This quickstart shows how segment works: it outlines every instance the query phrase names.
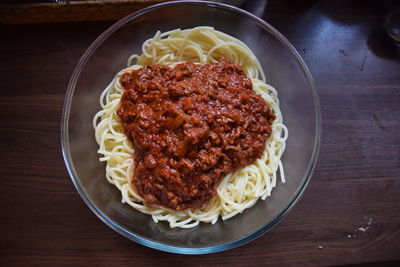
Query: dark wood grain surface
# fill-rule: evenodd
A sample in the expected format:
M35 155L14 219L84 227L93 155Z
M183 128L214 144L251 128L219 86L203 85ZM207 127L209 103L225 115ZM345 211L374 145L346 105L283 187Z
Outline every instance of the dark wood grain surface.
M18 24L31 23L69 22L88 21L100 21L117 20L122 18L133 12L151 5L162 3L169 0L82 0L75 1L61 0L48 0L42 1L28 0L12 0L2 6L2 0L0 0L0 23Z
M0 263L6 266L35 265L57 265L204 266L251 266L273 264L333 265L386 262L393 264L400 259L400 47L387 39L382 28L385 17L396 5L396 1L308 1L270 0L265 10L250 2L244 7L260 15L285 35L297 49L310 69L319 90L323 122L322 143L319 160L313 177L304 195L288 216L272 230L249 244L229 251L208 255L187 256L164 253L136 244L110 229L93 214L78 195L68 175L62 158L60 144L60 123L64 97L69 79L80 57L95 38L113 22L64 23L31 25L0 25L0 73L1 81L0 110Z

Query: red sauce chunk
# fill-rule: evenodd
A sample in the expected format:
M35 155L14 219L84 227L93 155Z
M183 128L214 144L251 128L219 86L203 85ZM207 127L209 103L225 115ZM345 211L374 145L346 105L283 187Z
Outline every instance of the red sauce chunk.
M123 73L121 80L124 91L117 113L122 121L123 130L135 148L135 169L131 182L148 204L160 205L173 210L181 210L189 208L202 208L216 193L216 186L222 177L240 167L250 164L262 156L267 138L271 135L271 124L276 117L262 98L252 90L252 82L238 65L223 60L215 64L200 65L189 62L170 67L162 65L153 65Z

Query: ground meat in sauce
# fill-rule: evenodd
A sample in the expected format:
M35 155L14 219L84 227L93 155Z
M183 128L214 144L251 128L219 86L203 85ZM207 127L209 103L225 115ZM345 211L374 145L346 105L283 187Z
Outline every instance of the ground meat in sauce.
M140 69L127 72L122 75L121 81L124 91L117 113L122 120L123 130L135 148L135 170L131 181L137 189L138 193L149 203L163 206L175 210L181 210L189 208L200 208L216 194L216 185L224 175L240 167L250 164L262 155L266 141L271 133L271 125L275 116L262 98L252 90L252 82L238 65L223 60L215 64L200 65L189 62L176 65L174 68L162 65L146 66Z

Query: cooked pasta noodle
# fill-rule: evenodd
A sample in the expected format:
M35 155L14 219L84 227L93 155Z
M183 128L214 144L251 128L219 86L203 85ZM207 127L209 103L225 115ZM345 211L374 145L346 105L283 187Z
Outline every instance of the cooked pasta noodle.
M285 178L281 158L285 148L288 131L282 120L277 91L271 86L265 83L265 76L257 59L250 49L242 42L233 37L208 27L195 27L197 28L182 30L178 29L162 33L158 31L154 37L144 41L142 48L142 54L129 56L128 63L128 68L121 70L103 92L100 98L101 110L94 116L93 123L96 140L99 145L98 153L102 155L100 161L106 161L106 179L120 190L122 195L122 202L143 213L150 214L155 222L162 221L167 221L171 227L191 228L196 226L201 222L215 224L220 216L224 221L240 213L254 205L260 197L263 201L271 195L272 189L277 185L278 169L281 182L285 183ZM181 211L176 211L161 207L147 204L136 191L130 182L134 167L134 149L123 131L120 119L116 113L124 90L120 82L121 75L126 71L153 64L173 65L189 61L201 64L216 63L222 58L240 65L251 80L255 91L260 94L272 110L276 117L272 125L272 135L268 138L262 157L258 159L252 164L241 168L223 177L218 185L216 196L201 209L188 209Z

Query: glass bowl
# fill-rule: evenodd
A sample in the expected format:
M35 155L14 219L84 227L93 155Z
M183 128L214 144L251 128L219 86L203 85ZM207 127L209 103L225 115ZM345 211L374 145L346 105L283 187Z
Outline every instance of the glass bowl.
M222 251L236 247L252 240L270 229L281 220L296 203L306 187L316 164L320 140L320 111L316 90L311 75L299 55L290 43L275 29L264 21L249 13L228 5L199 1L180 1L155 5L132 14L118 21L97 38L81 58L71 78L65 100L62 121L62 150L67 169L77 190L85 202L98 217L110 227L124 236L143 245L164 251L187 254L198 254ZM278 183L271 196L264 201L260 200L253 207L226 221L219 220L215 225L202 223L197 227L190 229L170 228L166 222L154 223L151 216L138 212L126 204L122 204L120 191L106 181L105 174L105 164L100 162L92 126L93 115L100 109L98 97L120 69L124 69L129 55L141 52L141 46L144 41L154 35L157 30L165 31L177 28L191 28L197 26L211 26L218 30L231 35L246 43L258 58L266 74L267 82L277 89L284 121L290 131L286 149L282 158L286 177L286 184Z

